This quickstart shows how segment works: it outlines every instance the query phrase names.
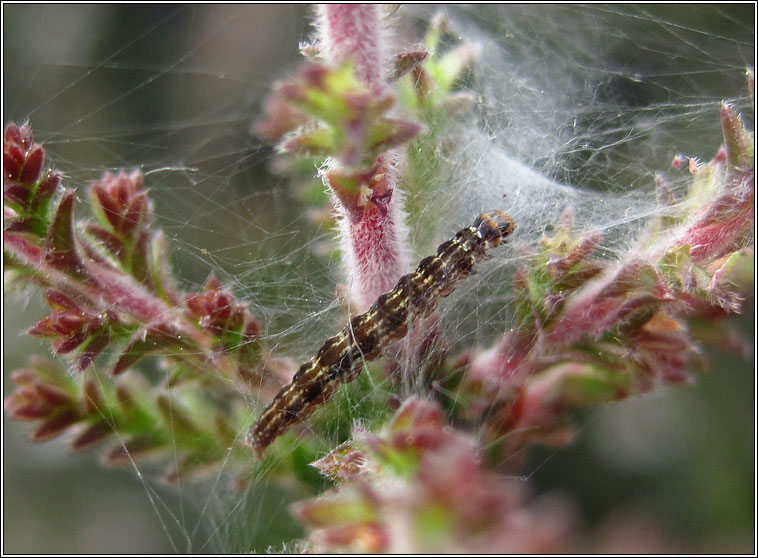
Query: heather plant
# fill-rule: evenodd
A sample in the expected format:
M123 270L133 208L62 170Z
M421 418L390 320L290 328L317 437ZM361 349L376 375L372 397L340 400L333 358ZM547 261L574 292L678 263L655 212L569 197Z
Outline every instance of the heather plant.
M428 317L380 361L366 364L354 383L340 387L334 400L274 442L259 461L242 442L255 417L297 370L297 362L262 335L265 326L233 288L212 275L198 292L184 290L170 267L170 241L155 224L148 178L138 171L106 173L87 188L90 217L61 170L49 169L44 147L35 142L30 125L7 124L4 137L4 244L6 288L25 288L43 294L50 314L29 328L26 334L48 339L54 360L35 358L11 375L16 389L5 398L5 411L14 419L32 422L31 439L37 442L65 435L75 451L101 446L104 463L139 462L169 483L228 470L240 488L267 478L310 493L291 508L292 517L307 531L300 547L314 552L556 552L570 549L572 524L565 504L531 499L514 476L533 446L562 446L573 440L576 411L692 379L705 366L699 341L733 342L723 318L747 309L754 287L754 142L733 105L723 102L719 114L724 142L709 162L678 156L673 171L692 175L685 190L674 186L664 173L654 177L656 209L614 258L602 253L606 231L585 226L569 204L534 244L514 240L515 270L505 278L512 293L513 323L493 342L451 339L442 314ZM278 166L312 207L309 215L319 224L338 228L344 320L363 311L412 267L409 233L415 227L440 228L441 216L424 217L417 209L440 192L461 120L470 117L475 100L463 86L467 74L475 71L477 48L464 42L444 46L450 23L442 16L431 21L423 45L395 53L379 6L328 5L319 8L317 41L301 48L308 59L293 76L276 84L253 130L279 149ZM748 88L753 96L753 74L748 71ZM312 195L326 186L329 195Z

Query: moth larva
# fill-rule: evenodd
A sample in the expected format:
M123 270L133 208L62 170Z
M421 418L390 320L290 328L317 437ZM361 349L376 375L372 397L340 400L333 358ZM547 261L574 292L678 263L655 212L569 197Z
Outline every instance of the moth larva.
M447 296L453 291L459 280L471 274L474 265L483 258L488 248L498 246L504 238L511 234L515 226L511 217L499 210L477 216L472 226L462 229L450 240L440 245L434 255L422 259L415 272L402 276L392 290L380 296L366 312L355 317L341 332L325 341L315 356L301 366L287 385L282 388L247 434L244 443L253 448L259 457L274 440L293 424L305 420L317 406L330 398L339 383L349 383L360 373L362 362L376 359L391 341L405 336L410 318L420 318L432 312L440 298Z

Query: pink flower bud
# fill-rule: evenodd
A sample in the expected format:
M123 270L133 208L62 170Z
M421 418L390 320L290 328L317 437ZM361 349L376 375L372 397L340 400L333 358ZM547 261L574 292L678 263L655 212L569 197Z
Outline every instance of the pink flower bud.
M106 172L101 181L92 183L91 192L93 203L100 214L102 220L110 226L115 234L120 236L133 237L136 232L147 224L151 216L151 206L147 198L147 194L143 187L143 175L136 169L129 175L122 171L116 176Z
M6 180L26 184L33 185L39 180L41 171L45 158L45 152L41 145L34 143L32 132L27 124L20 128L14 123L10 123L6 128L4 136L4 176Z
M32 432L31 436L33 441L37 442L47 440L57 436L80 419L79 414L73 409L69 409L53 416L45 421Z

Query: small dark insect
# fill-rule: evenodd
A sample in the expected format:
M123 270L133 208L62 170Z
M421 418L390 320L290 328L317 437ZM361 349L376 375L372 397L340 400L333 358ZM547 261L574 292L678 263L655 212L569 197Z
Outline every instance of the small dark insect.
M247 434L244 443L253 448L259 457L272 442L293 424L303 421L321 404L331 397L339 383L349 383L359 375L363 362L378 358L393 340L401 338L406 334L410 320L420 318L432 313L440 298L450 295L459 281L472 273L473 266L484 257L488 248L498 246L515 228L512 218L500 210L477 216L472 226L462 229L450 240L440 245L434 255L423 259L414 272L401 277L392 290L380 296L366 312L357 316L338 334L326 340L315 356L300 367L288 385L283 387Z

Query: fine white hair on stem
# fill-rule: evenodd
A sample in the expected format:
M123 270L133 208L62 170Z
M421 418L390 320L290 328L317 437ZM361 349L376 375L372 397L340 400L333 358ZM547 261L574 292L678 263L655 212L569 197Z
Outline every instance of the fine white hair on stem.
M343 5L319 4L316 9L317 18L315 23L318 39L317 43L324 57L332 63L339 63L348 58L352 59L359 80L370 85L378 92L384 87L388 64L383 24L379 5Z

